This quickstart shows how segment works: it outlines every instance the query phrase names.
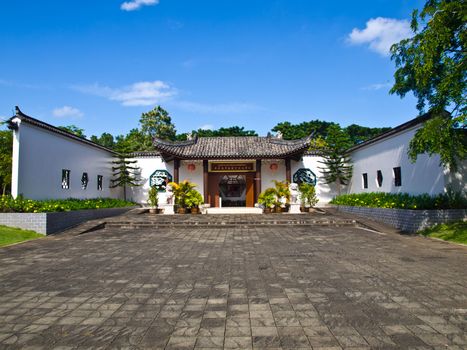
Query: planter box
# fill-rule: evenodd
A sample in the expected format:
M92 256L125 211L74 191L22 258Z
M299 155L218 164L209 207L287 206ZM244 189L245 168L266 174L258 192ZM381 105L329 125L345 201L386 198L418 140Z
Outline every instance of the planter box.
M123 208L114 208L98 209L80 210L63 212L41 213L0 213L0 225L4 225L34 231L45 235L55 233L79 224L86 221L120 215L136 207L125 207Z
M365 217L375 221L381 222L387 224L405 232L415 232L437 224L463 220L467 218L467 209L431 210L417 210L399 209L377 208L337 205L337 210L342 212L349 213Z

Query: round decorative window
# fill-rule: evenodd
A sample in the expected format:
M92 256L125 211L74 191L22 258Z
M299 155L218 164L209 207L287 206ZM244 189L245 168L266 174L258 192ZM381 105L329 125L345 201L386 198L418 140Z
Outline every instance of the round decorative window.
M150 177L150 186L152 187L156 187L159 193L160 192L165 192L166 190L167 184L172 181L172 176L168 171L164 170L156 170Z
M315 186L317 181L316 175L308 168L301 168L297 170L293 176L293 182L299 184L303 183L307 183L311 184Z

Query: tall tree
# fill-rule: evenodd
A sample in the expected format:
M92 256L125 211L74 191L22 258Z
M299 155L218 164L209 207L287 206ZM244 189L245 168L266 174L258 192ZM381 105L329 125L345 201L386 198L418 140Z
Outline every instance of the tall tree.
M84 129L82 129L74 125L70 125L66 126L58 126L58 128L71 133L77 136L82 138L86 138L86 136L84 133Z
M414 33L413 37L406 39L392 46L391 53L397 69L394 75L396 82L389 92L404 97L407 93L412 92L418 100L417 107L421 114L427 109L431 112L432 118L426 122L422 128L417 131L409 146L409 155L414 162L418 155L424 153L440 155L441 163L453 170L457 169L459 160L465 158L466 152L465 132L467 107L466 102L466 86L467 62L466 58L467 28L467 2L463 0L427 0L421 12L413 10L411 27ZM445 113L446 108L450 113Z
M112 135L109 133L103 132L100 137L93 135L90 138L90 140L105 147L112 149L115 147L115 143L113 135Z
M322 153L323 159L320 163L325 166L320 168L326 184L335 184L338 195L340 195L342 185L347 185L352 176L352 172L353 168L351 164L351 160L348 155L347 151L352 145L349 135L338 125L332 125L328 127L325 147L320 149Z
M392 129L388 127L374 128L365 127L355 124L350 125L343 129L349 136L351 140L354 145L361 143L369 139L388 131Z
M316 137L320 136L324 138L326 137L328 127L332 125L336 125L335 123L318 120L312 120L307 122L303 122L299 124L292 124L288 121L279 123L271 130L274 132L281 132L283 138L287 140L298 139L306 137L313 133Z
M140 186L138 175L140 168L133 165L138 161L131 161L126 159L124 155L118 155L112 163L113 179L111 179L111 188L121 187L123 190L124 198L126 201L126 187L129 186L131 187Z
M148 137L142 134L140 130L136 128L130 130L130 132L126 135L121 135L117 136L114 149L118 152L123 153L130 153L140 151L145 151L152 150L152 143L148 141Z
M13 140L12 131L8 130L0 130L0 189L3 195L5 195L11 187L12 173L12 148Z
M213 130L209 129L202 129L194 130L190 133L194 136L195 134L200 137L217 137L240 136L259 136L254 130L247 130L246 131L244 127L234 126L231 127L222 127L218 129ZM177 140L187 140L187 134L177 134Z
M166 140L176 140L176 132L175 125L173 124L169 113L160 106L156 106L153 110L142 114L140 120L140 128L143 135L145 136L144 145L145 150L152 150L152 139L155 137Z

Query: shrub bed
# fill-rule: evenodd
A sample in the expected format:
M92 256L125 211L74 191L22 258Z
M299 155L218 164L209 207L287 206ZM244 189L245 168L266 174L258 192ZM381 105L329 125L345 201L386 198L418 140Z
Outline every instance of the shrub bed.
M414 196L404 193L395 194L391 193L377 192L354 194L348 194L335 197L330 203L335 205L354 206L380 208L407 209L421 210L432 209L463 209L467 208L467 198L459 193L450 191L446 193L433 196L426 194Z
M19 196L15 199L10 196L0 196L0 213L36 213L59 212L92 209L115 208L134 206L135 203L118 199L106 198L84 199L72 199L74 198L59 200L46 200L40 201L25 199Z

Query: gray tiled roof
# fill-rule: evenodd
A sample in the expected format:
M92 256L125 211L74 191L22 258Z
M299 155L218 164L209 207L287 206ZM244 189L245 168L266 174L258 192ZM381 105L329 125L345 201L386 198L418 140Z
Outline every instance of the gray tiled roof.
M299 157L310 147L311 136L298 140L284 140L272 137L244 136L246 137L202 137L191 140L179 142L171 142L158 139L154 139L154 148L167 158L194 159L231 159L272 158Z
M56 127L44 122L29 116L23 113L17 105L15 108L15 115L8 120L8 127L11 129L16 129L18 126L14 122L15 119L18 119L22 122L24 122L60 135L69 139L72 139L78 142L97 148L101 149L113 154L117 154L116 152L110 149L93 142L85 138L79 137L74 134L62 129Z

